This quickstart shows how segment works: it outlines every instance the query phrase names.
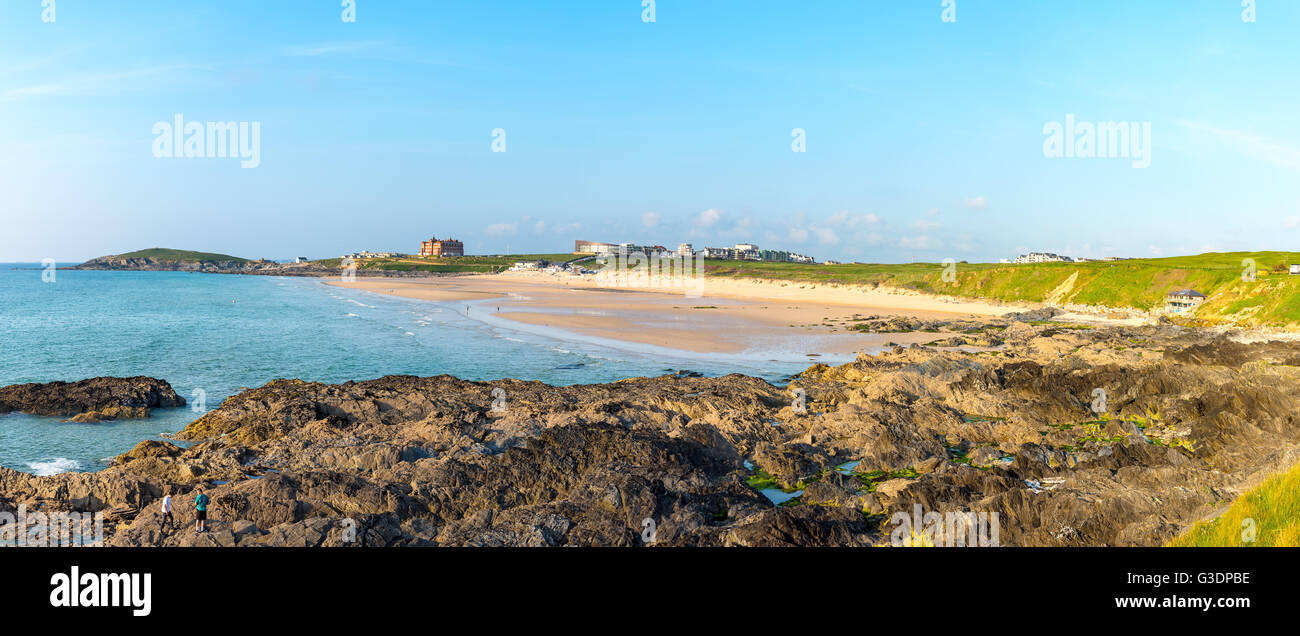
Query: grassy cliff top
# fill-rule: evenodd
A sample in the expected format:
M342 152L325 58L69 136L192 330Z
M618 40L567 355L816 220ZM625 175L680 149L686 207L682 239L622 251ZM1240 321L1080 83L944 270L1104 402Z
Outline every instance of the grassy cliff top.
M1197 523L1168 545L1179 547L1276 546L1300 546L1300 493L1300 465L1286 472L1273 475L1257 487L1241 496L1220 516Z
M192 262L217 261L251 262L247 259L223 254L164 248L151 248L122 254L114 255L115 258L129 259L134 258L142 259L146 258L158 261L173 261Z
M405 256L401 257L356 259L358 270L417 271L439 273L498 273L504 271L516 262L544 260L555 263L560 263L581 257L576 254L533 254L432 257ZM326 267L341 267L343 258L333 258L313 261L314 264Z
M1162 307L1166 292L1191 288L1209 297L1194 317L1209 322L1228 322L1246 325L1300 326L1300 276L1288 276L1289 264L1300 263L1300 253L1271 251L1218 253L1162 258L1072 263L1011 264L955 263L955 276L944 281L945 263L814 265L711 260L705 268L708 276L769 279L822 284L878 285L936 294L1014 302L1046 302L1059 305L1076 304L1148 310ZM1243 280L1243 273L1253 260L1255 280Z

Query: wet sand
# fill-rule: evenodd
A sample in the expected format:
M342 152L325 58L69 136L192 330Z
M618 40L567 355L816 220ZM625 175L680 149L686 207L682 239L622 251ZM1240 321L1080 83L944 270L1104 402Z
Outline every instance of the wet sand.
M448 303L464 302L459 309L472 318L534 326L595 338L701 353L754 354L775 351L798 352L812 361L821 354L841 357L864 350L877 350L891 342L900 344L925 343L945 336L934 333L865 334L849 330L853 318L877 315L900 315L924 318L977 319L1001 315L1021 308L966 302L954 302L938 297L837 286L706 279L701 295L646 287L604 286L595 277L514 272L502 274L410 279L358 279L353 282L331 281L327 284L395 296Z

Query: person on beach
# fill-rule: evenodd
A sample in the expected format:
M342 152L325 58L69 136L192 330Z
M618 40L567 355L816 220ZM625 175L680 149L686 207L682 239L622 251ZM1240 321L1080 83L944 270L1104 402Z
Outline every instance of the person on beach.
M202 486L197 489L197 495L195 500L196 516L196 531L202 533L206 531L206 524L207 508L210 498L204 492Z
M167 492L162 501L161 511L163 515L163 519L162 522L164 527L175 527L175 522L172 509L172 496L170 492Z

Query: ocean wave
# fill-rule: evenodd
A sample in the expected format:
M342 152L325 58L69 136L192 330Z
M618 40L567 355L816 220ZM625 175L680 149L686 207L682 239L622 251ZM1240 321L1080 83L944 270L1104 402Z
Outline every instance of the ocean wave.
M59 457L47 460L28 462L27 465L33 472L36 476L50 476L66 472L77 470L81 469L81 463L72 459Z

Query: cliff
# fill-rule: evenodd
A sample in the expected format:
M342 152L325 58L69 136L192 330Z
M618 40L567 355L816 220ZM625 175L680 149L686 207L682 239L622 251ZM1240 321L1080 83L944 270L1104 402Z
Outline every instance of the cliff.
M709 276L796 282L806 284L884 288L964 299L1010 303L1044 303L1067 309L1106 313L1143 314L1163 312L1167 292L1193 288L1209 297L1192 315L1177 320L1205 324L1300 329L1300 275L1288 275L1291 264L1300 263L1300 252L1258 251L1105 261L1035 263L1031 264L953 263L951 268L941 263L811 265L766 262L710 261L706 269Z

